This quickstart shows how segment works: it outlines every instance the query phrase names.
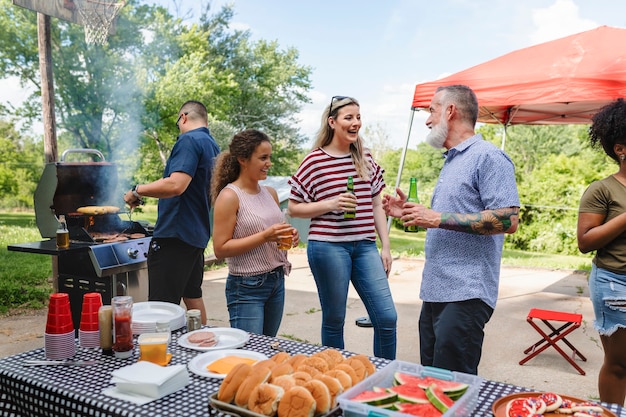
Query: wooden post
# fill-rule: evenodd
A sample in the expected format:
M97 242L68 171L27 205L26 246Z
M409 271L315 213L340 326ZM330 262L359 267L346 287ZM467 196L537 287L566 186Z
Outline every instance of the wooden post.
M51 29L50 16L37 12L38 28L38 36L39 58L41 81L42 107L44 134L44 143L45 163L56 162L58 157L55 115L53 73L51 51Z
M42 115L44 131L44 151L46 163L57 162L58 158L54 98L54 91L52 61L51 50L51 27L50 16L37 12L38 32L38 41L39 59L41 82L42 108ZM53 292L58 292L58 256L51 256L51 263Z

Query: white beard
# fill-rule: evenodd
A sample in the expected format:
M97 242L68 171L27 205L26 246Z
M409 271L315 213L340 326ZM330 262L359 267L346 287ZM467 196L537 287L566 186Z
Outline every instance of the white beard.
M448 135L449 127L447 122L444 117L442 117L439 124L432 128L426 138L426 142L433 147L437 149L440 149L444 147L444 143Z

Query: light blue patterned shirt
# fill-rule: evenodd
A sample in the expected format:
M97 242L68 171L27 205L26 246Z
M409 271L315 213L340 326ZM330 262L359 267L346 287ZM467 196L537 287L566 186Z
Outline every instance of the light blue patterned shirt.
M495 309L498 291L501 257L504 238L504 234L492 235L478 235L442 229L431 228L427 230L425 249L425 264L420 294L420 298L426 302L452 302L479 298ZM432 197L431 208L439 212L468 213L477 213L485 210L520 206L512 161L504 152L477 134L444 153L445 161Z

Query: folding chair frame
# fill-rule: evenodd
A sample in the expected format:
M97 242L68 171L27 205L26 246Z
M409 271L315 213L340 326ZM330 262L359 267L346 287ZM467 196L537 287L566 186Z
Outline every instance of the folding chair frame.
M522 365L542 352L552 345L582 376L586 374L584 370L574 361L577 355L582 361L588 361L565 337L580 326L582 321L582 315L548 310L535 309L531 309L527 318L528 322L543 338L523 351L527 356L518 363ZM560 341L564 342L572 351L571 357L562 350L556 343ZM533 319L541 320L550 330L550 335L543 331ZM549 321L557 321L566 323L557 328Z

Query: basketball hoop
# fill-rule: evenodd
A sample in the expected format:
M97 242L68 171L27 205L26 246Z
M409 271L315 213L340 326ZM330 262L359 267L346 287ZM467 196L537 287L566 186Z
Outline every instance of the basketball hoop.
M118 2L114 0L75 0L73 1L83 21L85 33L85 39L88 44L96 44L103 45L107 43L108 34L112 24L120 9L125 5L124 1Z

